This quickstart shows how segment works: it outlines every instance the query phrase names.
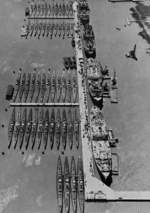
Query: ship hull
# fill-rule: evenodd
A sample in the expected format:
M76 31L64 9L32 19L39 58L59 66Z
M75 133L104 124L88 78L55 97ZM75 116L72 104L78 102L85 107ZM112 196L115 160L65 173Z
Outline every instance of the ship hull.
M62 165L60 156L59 156L57 164L56 180L56 190L57 198L58 212L61 213L63 212L63 191L64 193L63 186L63 176Z
M66 156L65 160L64 171L64 204L65 212L68 213L70 212L70 189L71 191L70 186L70 181L69 166L68 159Z
M84 193L84 175L83 171L82 162L80 158L78 158L77 170L78 180L78 198L80 210L81 213L84 213L85 203L84 205L85 200Z
M71 197L72 203L73 213L76 213L77 211L77 187L76 172L76 168L75 161L74 157L72 157L71 164L71 182L70 180L71 184Z

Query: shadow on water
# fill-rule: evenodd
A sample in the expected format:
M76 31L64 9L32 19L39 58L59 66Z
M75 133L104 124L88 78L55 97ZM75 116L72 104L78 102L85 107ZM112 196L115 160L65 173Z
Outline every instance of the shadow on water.
M150 35L148 31L147 32L147 28L150 29L150 25L147 21L146 23L147 20L150 16L150 6L145 5L142 3L137 3L135 7L136 8L130 8L131 14L131 15L135 20L136 22L142 30L143 31L141 31L137 34L142 37L149 45L150 43Z

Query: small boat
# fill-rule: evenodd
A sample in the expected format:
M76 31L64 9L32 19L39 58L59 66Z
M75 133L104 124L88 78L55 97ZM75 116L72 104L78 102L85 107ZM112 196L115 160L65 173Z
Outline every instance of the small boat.
M15 122L14 131L14 135L13 133L14 139L14 148L15 150L17 145L19 133L20 132L21 122L21 112L19 112L21 111L17 112L17 118Z
M54 142L55 130L55 114L54 107L51 112L51 116L49 126L49 131L50 145L51 149L53 149Z
M53 76L52 78L51 91L51 102L53 103L55 101L56 89L56 76Z
M21 84L21 71L20 69L18 76L16 80L15 90L13 98L13 102L15 102L17 98L17 96L20 90Z
M79 146L79 138L80 140L79 136L80 130L79 131L80 126L80 122L77 114L77 110L75 108L74 115L74 122L73 120L74 124L74 128L73 126L74 134L74 136L76 144L76 147L78 150Z
M9 85L8 84L6 93L5 98L8 102L9 101L12 99L14 92L14 86L13 85Z
M57 82L57 102L60 102L62 89L61 77L59 76L58 75Z
M29 99L30 97L30 101L31 103L34 95L36 84L36 73L33 73L31 81L31 85L29 93L30 93Z
M61 94L62 98L62 99L63 104L66 100L67 86L67 84L65 76L63 76L62 79L62 96Z
M62 213L63 211L63 196L64 192L63 185L63 176L62 165L61 158L59 155L57 163L56 182L56 187L57 201L58 209L58 213Z
M35 111L35 115L34 120L32 124L31 136L32 150L33 150L35 145L37 132L38 130L38 108L36 108Z
M61 137L61 120L60 109L57 110L56 121L56 126L55 130L56 130L55 134L56 138L56 144L57 150L59 150Z
M43 136L44 150L46 150L48 141L49 125L49 110L47 109L45 113L45 123Z
M44 122L45 124L44 117L44 109L42 108L39 114L39 118L38 129L37 134L38 138L37 142L38 140L38 151L40 149L42 141L42 138L44 130Z
M70 108L68 111L68 121L67 126L68 140L70 149L72 150L73 146L73 126L74 128L73 124L72 113Z
M42 102L43 103L46 91L46 75L47 74L43 73L42 78L41 91L41 98L40 102Z
M71 164L71 181L70 179L71 185L71 195L72 205L73 213L77 213L77 180L76 167L75 160L73 156L72 155Z
M72 88L72 99L74 103L76 103L78 98L78 86L77 82L76 77L73 77Z
M63 109L62 120L62 144L64 151L66 149L67 139L67 118L65 109Z
M40 96L41 86L41 76L42 75L38 74L36 85L36 93L35 102L38 102L39 94Z
M23 144L25 132L26 132L26 125L27 113L27 109L25 108L23 112L21 120L21 124L19 133L19 137L20 149L21 150Z
M24 97L24 101L22 102L26 102L26 101L28 97L30 86L31 77L31 73L28 73L27 78L25 84Z
M26 73L24 73L22 77L22 79L19 92L19 101L21 102L25 88L26 77Z
M29 112L27 122L26 129L25 138L25 142L26 146L25 147L27 151L28 148L30 139L32 128L32 118L33 120L32 116L33 118L32 113L32 107Z
M85 194L84 196L85 191L84 186L84 175L82 161L80 157L78 159L77 168L78 184L78 197L80 212L83 213L84 213L85 203L84 205L85 199Z
M15 123L16 112L14 107L13 109L10 120L8 126L8 138L9 144L8 145L8 149L10 149L12 141L14 129Z
M64 204L65 212L68 213L70 212L70 193L71 189L70 184L70 175L69 168L68 157L65 157L64 170Z
M68 92L67 97L68 95L67 99L68 97L68 103L71 103L72 99L72 83L70 77L67 82L67 94Z

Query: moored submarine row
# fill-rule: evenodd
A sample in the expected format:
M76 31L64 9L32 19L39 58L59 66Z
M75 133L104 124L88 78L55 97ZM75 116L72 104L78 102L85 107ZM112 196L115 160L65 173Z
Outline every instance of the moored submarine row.
M9 143L8 148L12 148L20 150L26 150L30 149L39 150L51 150L55 147L58 151L61 147L64 151L68 145L69 150L74 148L77 149L79 148L80 132L80 124L78 112L78 108L71 108L67 109L63 108L51 108L49 111L49 108L42 108L44 107L38 108L39 107L33 108L17 108L13 107L11 118L8 125L8 139Z
M57 196L58 212L63 212L63 208L65 211L66 212L70 212L71 205L72 207L73 212L77 212L78 208L81 209L80 210L80 212L84 212L84 178L83 167L81 158L78 158L77 162L77 164L75 159L72 155L70 164L69 166L69 161L67 155L65 158L64 163L64 167L63 165L61 157L59 155L57 163L56 180L57 184L56 187ZM78 203L79 203L79 207L78 207Z
M82 147L81 127L81 120L82 114L81 110L79 80L77 53L76 55L63 58L63 68L57 72L50 69L48 71L39 71L36 69L30 72L19 70L15 85L9 85L6 92L6 100L11 101L10 106L13 107L10 120L8 124L8 149L12 148L19 150L40 150L44 151L53 149L64 150L68 147L71 152L74 148L78 149ZM53 39L54 37L59 38L71 38L71 45L76 52L81 48L84 58L79 58L80 64L83 68L83 74L85 77L85 83L87 87L88 111L88 123L87 127L90 134L90 142L94 172L98 174L100 180L108 186L112 185L112 175L118 175L118 156L115 152L115 148L119 140L115 137L112 129L108 127L103 114L104 100L109 99L112 104L118 103L117 91L118 87L116 72L115 69L112 74L107 66L103 66L101 62L97 60L95 36L92 25L90 23L90 10L87 0L77 0L78 6L77 10L79 23L78 30L75 26L74 19L73 1L68 2L46 1L37 1L28 1L28 5L25 10L25 22L23 27L21 36L27 38L33 37L38 38L45 37ZM72 203L73 212L77 212L77 198L79 201L80 213L84 212L84 169L81 158L79 157L77 169L74 157L72 157L70 168L68 157L66 156L63 170L61 157L58 158L56 180L56 187L59 213L63 213L63 207L67 213L70 213L70 199ZM75 35L79 33L81 39L76 42Z

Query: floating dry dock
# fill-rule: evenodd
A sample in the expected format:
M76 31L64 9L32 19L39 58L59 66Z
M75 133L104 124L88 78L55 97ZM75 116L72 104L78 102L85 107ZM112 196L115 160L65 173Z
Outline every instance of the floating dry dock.
M94 176L93 161L93 157L91 147L91 138L88 108L87 92L86 77L86 73L84 67L84 60L81 35L80 26L80 21L78 18L78 3L76 0L73 4L74 15L74 19L75 25L74 24L75 40L76 55L77 65L77 73L79 93L79 102L81 125L81 133L82 149L83 167L85 180L84 178L85 186L85 200L88 201L136 201L134 200L150 201L150 191L115 191L110 188L111 187L106 186L103 182L99 180Z

